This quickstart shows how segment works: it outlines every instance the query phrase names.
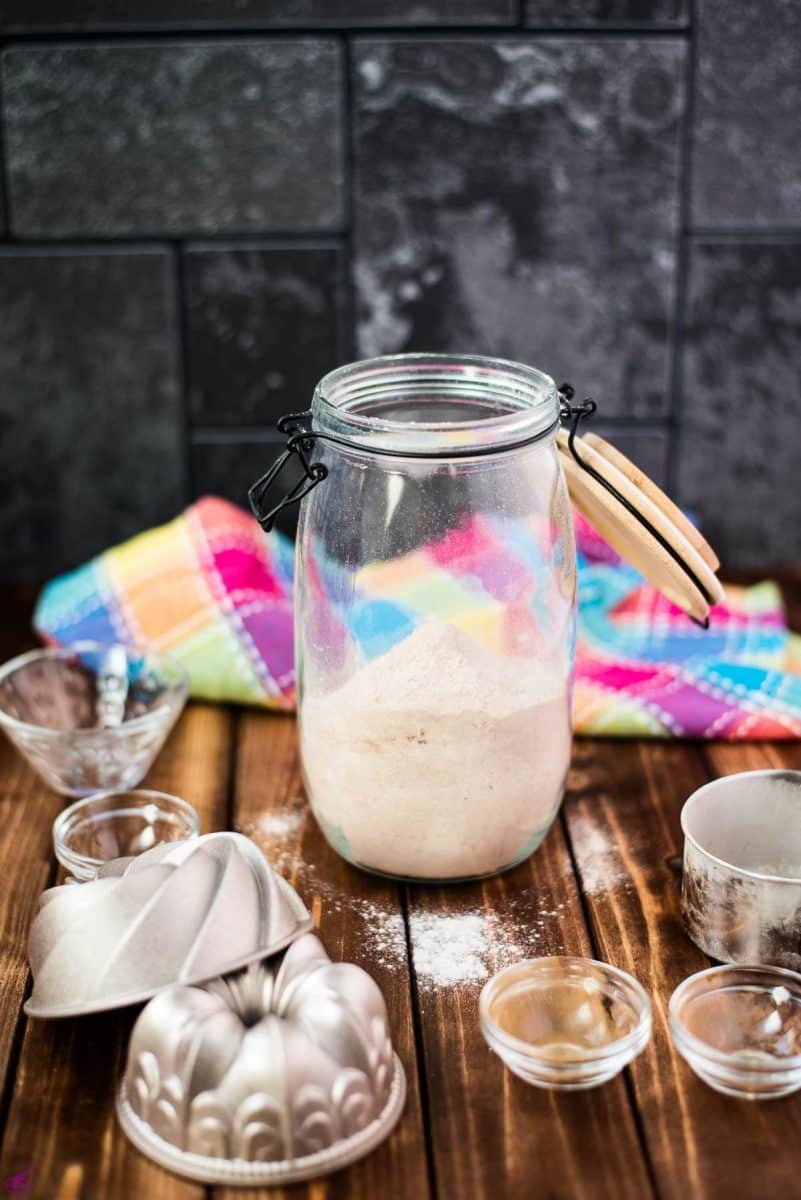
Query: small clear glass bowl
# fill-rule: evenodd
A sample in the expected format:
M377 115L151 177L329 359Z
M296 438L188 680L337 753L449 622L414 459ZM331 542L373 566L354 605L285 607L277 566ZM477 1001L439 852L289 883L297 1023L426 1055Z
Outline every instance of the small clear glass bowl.
M168 656L147 647L126 647L128 686L121 723L108 729L99 724L97 679L109 652L109 645L86 641L69 646L36 650L13 659L0 668L0 725L41 778L59 793L76 798L101 790L134 787L146 774L186 702L190 682L184 668Z
M650 999L640 984L630 975L608 964L580 957L556 956L523 961L499 972L483 988L480 1000L480 1022L484 1038L514 1074L535 1086L559 1090L583 1090L603 1084L616 1075L644 1049L651 1035L652 1015Z
M669 1003L669 1025L675 1047L694 1072L711 1087L724 1095L753 1100L779 1098L801 1089L801 974L777 967L726 965L704 970L686 979L674 992Z
M179 797L152 790L124 790L98 793L78 801L65 809L56 819L53 826L53 843L57 859L76 878L82 880L94 879L102 865L112 859L138 856L161 842L170 842L198 836L200 829L199 815L190 804Z

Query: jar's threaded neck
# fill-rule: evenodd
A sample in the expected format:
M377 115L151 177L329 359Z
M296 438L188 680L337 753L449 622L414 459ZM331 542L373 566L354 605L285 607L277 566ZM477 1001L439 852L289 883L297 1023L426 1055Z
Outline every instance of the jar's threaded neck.
M556 429L559 417L559 396L553 379L536 369L510 361L476 356L412 354L371 359L342 366L323 378L315 391L312 409L315 427L322 433L332 434L355 448L387 453L425 456L490 452L533 441Z

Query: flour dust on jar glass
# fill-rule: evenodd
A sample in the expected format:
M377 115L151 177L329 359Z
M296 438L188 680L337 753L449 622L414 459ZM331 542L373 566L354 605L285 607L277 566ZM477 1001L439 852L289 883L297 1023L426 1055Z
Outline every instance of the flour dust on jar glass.
M571 749L571 684L575 639L576 569L570 502L562 462L568 446L559 419L573 411L550 377L526 365L472 356L405 355L354 363L329 373L316 387L310 411L286 417L280 426L289 438L285 452L251 491L251 503L266 529L284 505L302 498L296 550L296 648L301 759L309 802L329 843L352 864L383 875L429 881L469 879L504 871L531 854L542 841L560 808ZM300 480L275 508L265 513L267 490L292 458L301 469Z

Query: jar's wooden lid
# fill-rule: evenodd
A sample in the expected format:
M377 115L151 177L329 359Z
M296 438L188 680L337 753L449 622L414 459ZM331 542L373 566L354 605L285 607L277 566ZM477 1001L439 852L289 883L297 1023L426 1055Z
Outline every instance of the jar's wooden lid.
M622 453L595 433L575 437L574 446L580 463L570 449L568 431L560 430L558 443L571 499L578 509L619 554L639 570L648 581L698 622L706 624L711 606L723 600L723 589L716 575L720 564L712 548L672 501Z

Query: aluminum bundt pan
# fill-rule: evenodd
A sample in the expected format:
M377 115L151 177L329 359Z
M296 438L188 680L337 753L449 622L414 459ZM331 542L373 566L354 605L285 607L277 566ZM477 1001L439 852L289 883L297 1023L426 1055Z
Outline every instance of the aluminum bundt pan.
M24 1010L29 1016L41 1018L71 1017L122 1007L150 999L159 989L174 983L193 983L232 971L281 949L312 926L312 919L294 890L269 867L258 846L239 833L218 833L157 846L138 857L116 859L102 866L95 880L53 887L43 893L30 933L28 951L35 985Z
M117 1112L124 1130L136 1147L163 1167L197 1181L212 1184L287 1184L335 1171L364 1156L386 1138L398 1120L405 1101L405 1076L391 1043L384 1000L374 980L355 964L331 963L317 937L309 934L298 939L284 952L233 975L198 986L173 986L159 993L140 1014L131 1036L126 1071L117 1096Z

